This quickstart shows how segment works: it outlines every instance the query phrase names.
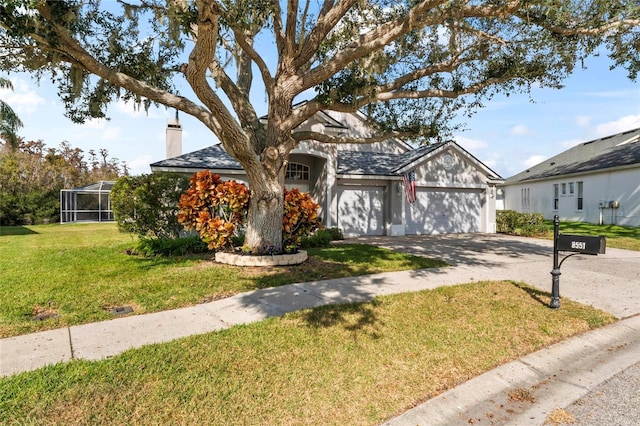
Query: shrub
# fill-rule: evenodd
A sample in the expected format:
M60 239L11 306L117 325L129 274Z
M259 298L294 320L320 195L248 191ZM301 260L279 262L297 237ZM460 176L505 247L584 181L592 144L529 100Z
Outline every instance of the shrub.
M326 231L330 234L332 242L334 240L344 240L344 236L342 230L339 228L333 227L335 228L326 228Z
M283 247L294 245L299 246L303 237L310 235L317 230L321 228L321 220L318 214L319 205L312 199L308 193L302 193L296 188L289 190L285 189L284 204L283 227Z
M301 238L300 246L305 249L310 248L318 248L329 247L332 240L333 240L332 235L330 231L323 229L318 230L312 235Z
M548 229L544 223L544 216L540 213L521 213L511 210L496 211L496 220L497 232L513 235L524 236L535 236L544 234Z
M220 249L233 246L234 239L239 236L239 228L243 223L248 209L249 193L245 185L234 181L222 181L218 175L207 170L195 173L191 178L188 190L180 197L178 220L186 230L197 232L202 240L207 243L209 249Z
M188 178L184 176L175 174L149 174L145 175L118 178L110 194L112 208L118 228L122 231L136 234L141 237L170 239L179 237L183 229L178 220L178 211L177 207L180 196L188 187Z

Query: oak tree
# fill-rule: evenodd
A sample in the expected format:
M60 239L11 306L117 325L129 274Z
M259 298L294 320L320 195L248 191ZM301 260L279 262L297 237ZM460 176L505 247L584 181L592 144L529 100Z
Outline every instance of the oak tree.
M470 113L497 92L528 91L533 85L556 88L582 59L604 49L611 57L615 66L625 66L631 78L636 78L640 61L639 8L637 0L284 0L120 0L116 3L93 0L1 0L0 5L0 69L31 72L38 77L48 76L57 83L69 117L76 122L106 114L106 105L118 99L133 100L143 107L156 103L191 114L209 128L246 171L251 192L246 241L253 251L282 243L283 183L289 154L301 140L314 140L324 143L364 143L383 141L392 136L428 141L446 133L455 114ZM300 124L320 111L364 112L376 124L370 136L357 138L298 130ZM254 85L265 92L268 119L261 120L249 98ZM175 88L187 82L194 95L188 98ZM308 102L296 105L306 95Z

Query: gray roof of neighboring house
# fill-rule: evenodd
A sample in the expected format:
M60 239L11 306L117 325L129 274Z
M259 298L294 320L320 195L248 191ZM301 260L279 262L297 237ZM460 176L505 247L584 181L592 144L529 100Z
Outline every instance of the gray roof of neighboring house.
M640 128L597 139L577 145L553 157L507 179L504 184L511 184L519 182L549 178L566 175L592 172L619 167L640 165Z

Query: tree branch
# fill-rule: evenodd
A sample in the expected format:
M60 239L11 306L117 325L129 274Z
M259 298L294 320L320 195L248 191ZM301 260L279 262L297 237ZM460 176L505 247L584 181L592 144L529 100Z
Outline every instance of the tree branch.
M282 13L280 6L279 0L272 0L272 3L274 10L273 16L272 16L274 28L274 34L279 57L285 50L285 36L281 17Z
M640 26L640 19L629 19L610 21L592 28L582 28L578 27L572 28L550 24L543 19L532 18L531 16L519 13L515 15L537 25L555 34L566 36L580 35L591 36L595 36L604 34L621 27L635 27Z
M285 32L285 48L286 56L291 57L295 55L296 49L297 21L298 0L288 0L287 13L286 25Z
M34 32L28 35L40 43L37 48L60 54L61 60L89 71L131 92L145 97L155 102L178 109L196 117L215 133L219 132L220 128L216 120L212 120L210 113L204 108L183 97L161 90L126 74L115 71L105 66L88 53L62 26L53 22L51 11L46 3L38 3L37 10L43 16L55 30L60 39L59 47L55 48L49 45L48 41Z
M358 0L340 0L338 4L334 6L334 0L325 0L315 25L300 47L294 63L295 68L298 69L308 62L316 53L322 43L331 31L357 1Z
M400 17L380 25L355 39L350 45L325 63L313 69L304 76L302 91L315 86L339 72L352 62L382 48L408 32L419 29L431 24L442 23L448 17L439 10L433 11L435 7L445 2L445 0L427 0L413 7L406 16Z
M434 98L443 98L454 99L465 95L477 93L490 86L505 82L510 80L510 78L490 78L481 82L456 90L433 89L418 91L405 91L401 90L389 92L380 93L375 97L376 101L386 101L396 99L411 99Z
M271 74L267 65L263 59L253 47L253 46L247 39L243 33L234 27L233 30L236 41L241 48L251 59L257 66L260 71L266 89L268 93L274 89L275 81Z

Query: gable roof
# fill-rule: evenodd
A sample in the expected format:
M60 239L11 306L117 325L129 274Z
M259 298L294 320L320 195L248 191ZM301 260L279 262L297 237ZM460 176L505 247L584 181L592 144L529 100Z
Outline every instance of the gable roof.
M636 165L640 166L640 128L593 140L577 145L553 157L507 179L504 184L513 184L519 182L537 180L573 174L580 174L621 167L626 167Z
M394 176L402 175L401 169L411 163L444 145L445 141L435 144L421 147L399 154L359 151L338 151L337 174L360 175L371 175Z

